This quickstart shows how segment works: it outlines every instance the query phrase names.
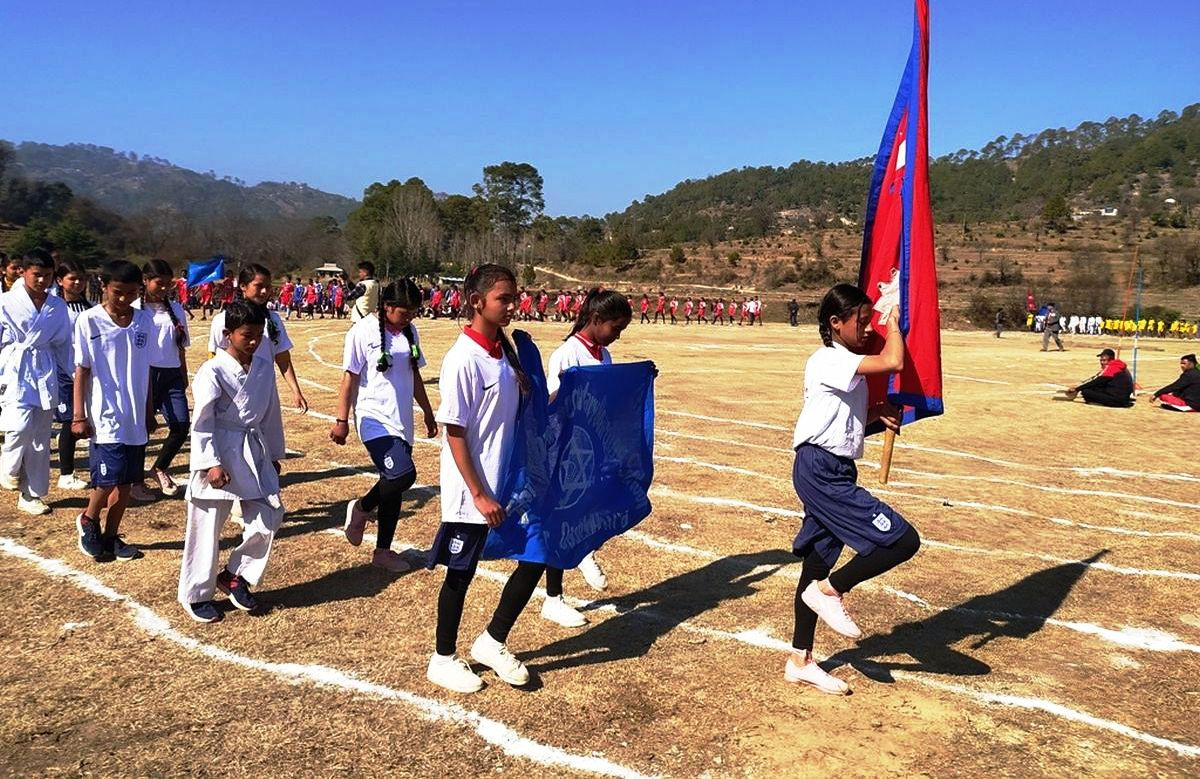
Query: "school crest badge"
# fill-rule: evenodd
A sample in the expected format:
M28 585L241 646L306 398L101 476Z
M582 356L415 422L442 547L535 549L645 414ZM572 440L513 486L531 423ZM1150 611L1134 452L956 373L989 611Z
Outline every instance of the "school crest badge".
M892 524L890 518L883 513L879 513L872 521L872 523L879 531L884 532L890 531Z
M456 555L462 552L464 545L464 540L460 536L456 536L450 539L449 550L451 554Z
M148 341L148 336L144 331L140 331L135 334L135 346L140 349L145 347Z
M394 465L394 461L391 455L386 455L383 462L386 469L389 470L393 469Z

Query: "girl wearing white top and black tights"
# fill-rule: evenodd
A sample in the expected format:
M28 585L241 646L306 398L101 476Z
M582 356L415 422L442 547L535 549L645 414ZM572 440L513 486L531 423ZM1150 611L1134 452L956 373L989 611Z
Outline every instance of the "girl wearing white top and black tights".
M901 515L857 484L856 459L862 456L865 425L878 421L892 430L898 429L899 411L885 401L868 409L867 375L898 373L903 368L905 347L894 310L885 317L888 329L883 351L873 356L861 353L867 342L873 309L871 301L860 289L847 284L836 285L825 295L818 313L819 330L824 346L810 357L805 367L804 405L795 427L793 484L806 512L792 551L804 560L795 599L795 627L792 652L785 666L785 680L795 683L805 683L829 694L847 694L850 687L818 666L811 655L818 617L841 635L856 639L862 634L844 607L842 597L859 583L879 575L912 558L921 544L917 532ZM843 566L830 573L844 546L850 546L857 554Z
M426 435L433 438L438 430L419 369L426 364L412 319L420 310L421 292L413 281L407 278L388 284L380 293L377 311L360 320L348 330L344 345L343 374L337 402L337 417L330 431L331 441L342 446L347 441L350 408L354 409L357 432L381 477L365 495L348 502L344 534L350 544L360 546L368 518L377 510L378 528L372 564L397 573L409 570L410 565L391 549L404 492L414 484L417 474L411 453L415 434L413 407L414 398L423 411Z

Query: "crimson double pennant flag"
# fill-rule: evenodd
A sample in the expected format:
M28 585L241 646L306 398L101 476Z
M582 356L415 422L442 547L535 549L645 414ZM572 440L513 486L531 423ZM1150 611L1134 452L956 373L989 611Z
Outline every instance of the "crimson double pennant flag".
M887 400L903 410L904 423L943 413L940 343L940 320L928 171L927 82L928 66L929 12L927 0L916 0L913 45L875 162L867 202L859 285L876 305L872 318L873 344L878 348L888 328L881 318L894 305L906 347L904 370L897 374L869 376L871 403Z

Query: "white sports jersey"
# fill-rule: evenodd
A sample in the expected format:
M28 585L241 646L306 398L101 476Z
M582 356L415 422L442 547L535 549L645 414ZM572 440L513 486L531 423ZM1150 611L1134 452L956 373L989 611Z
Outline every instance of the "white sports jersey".
M435 418L440 424L462 426L466 431L465 439L475 469L488 492L495 497L512 450L520 394L515 371L504 357L494 358L466 334L461 334L443 359L440 376L441 402ZM442 522L487 523L478 511L453 457L444 431L440 460L440 475Z
M385 436L400 437L411 444L415 438L413 405L414 387L414 372L411 361L411 349L408 339L401 333L386 331L387 348L392 357L391 367L386 371L380 371L376 365L382 353L378 316L370 314L350 328L345 337L343 360L343 369L358 376L358 394L354 411L359 439L365 442ZM420 337L414 324L412 328L414 340L419 349ZM423 353L419 354L418 367L424 367L426 363Z
M269 323L264 328L264 336L255 354L263 354L273 360L278 354L291 350L294 345L289 336L282 320L274 311L268 311ZM225 312L221 311L214 316L211 326L208 344L209 354L215 354L227 348L229 340L224 331ZM273 324L276 335L275 339L270 338L271 324Z
M150 345L155 329L152 317L148 312L135 309L130 325L123 327L117 326L103 306L96 306L79 315L76 321L74 341L76 366L90 369L90 384L84 388L88 418L95 432L94 441L99 444L116 443L131 445L144 445L147 441L146 418L150 360Z
M560 384L560 374L570 368L579 366L611 364L612 360L607 348L601 347L601 359L597 360L583 343L575 336L571 336L558 347L552 354L549 360L547 376L547 389L548 395L553 396L558 391Z
M811 443L839 456L856 459L862 456L868 396L866 379L856 373L864 356L851 352L836 341L832 346L819 348L806 363L804 385L804 404L795 426L793 448L805 443Z
M140 299L134 302L134 307L151 313L156 330L151 339L149 352L151 366L157 368L179 368L181 364L180 351L175 338L176 329L164 304L146 304ZM182 347L187 348L190 344L190 331L188 326L186 313L178 302L168 301L183 331Z

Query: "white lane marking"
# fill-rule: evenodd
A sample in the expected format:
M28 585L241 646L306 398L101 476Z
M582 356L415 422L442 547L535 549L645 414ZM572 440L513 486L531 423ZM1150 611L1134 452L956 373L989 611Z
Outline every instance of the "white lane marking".
M507 754L547 766L559 766L589 773L638 779L644 776L640 772L598 756L573 753L526 737L503 723L457 704L441 701L360 678L352 673L320 664L282 663L259 659L229 651L186 635L173 628L168 620L132 598L113 589L94 576L75 569L62 561L45 557L9 538L0 537L0 552L32 564L53 578L64 580L87 592L123 606L130 612L137 627L152 637L165 640L187 650L217 661L271 674L292 683L309 683L319 687L332 688L406 704L426 721L450 723L472 729L480 739L499 748Z
M657 409L656 413L661 414L732 424L748 427L786 432L790 432L791 428L763 423L744 420L734 420L726 418L710 416L678 411L662 409Z
M950 373L945 373L942 375L946 378L986 384L999 385L1009 385L1013 382L999 380L978 378Z

